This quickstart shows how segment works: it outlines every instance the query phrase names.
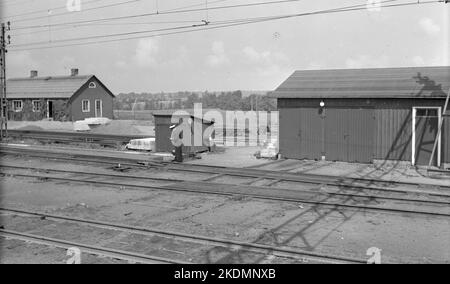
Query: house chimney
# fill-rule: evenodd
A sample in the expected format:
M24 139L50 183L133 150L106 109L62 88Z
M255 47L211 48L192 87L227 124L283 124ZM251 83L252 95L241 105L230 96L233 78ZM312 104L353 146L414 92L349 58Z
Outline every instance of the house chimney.
M78 76L79 70L80 69L71 69L71 76Z
M33 69L30 73L30 78L34 78L38 76L38 71L34 70Z

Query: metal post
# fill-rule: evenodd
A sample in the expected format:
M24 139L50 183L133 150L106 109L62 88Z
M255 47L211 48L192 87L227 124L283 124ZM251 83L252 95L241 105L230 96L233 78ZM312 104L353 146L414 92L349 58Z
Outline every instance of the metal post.
M1 111L0 110L1 127L0 140L7 136L7 112L6 89L6 26L3 22L1 25L0 46L0 65L1 69L0 76L1 94L0 101L1 101L0 105Z
M1 94L0 97L0 125L1 123L0 130L0 141L4 140L3 139L4 112L3 114L4 110L3 104L4 106L3 86L3 51L1 47L0 49L0 89L1 87L0 94ZM3 38L4 37L0 38L0 45L4 45L1 43L3 42Z
M321 160L326 160L326 149L325 145L326 133L326 113L325 102L322 100L320 103L320 110L319 110L321 118Z

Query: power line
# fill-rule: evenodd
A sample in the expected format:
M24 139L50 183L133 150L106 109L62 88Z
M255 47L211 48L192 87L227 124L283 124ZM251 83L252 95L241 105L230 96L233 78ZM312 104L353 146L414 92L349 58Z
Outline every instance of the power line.
M199 3L201 4L195 4L187 6L185 6L181 8L177 8L165 10L166 11L175 11L188 8L204 6L204 3ZM229 1L231 0L217 0L215 1L210 1L209 4L215 4L223 2Z
M188 31L182 31L151 35L146 36L130 37L115 39L96 41L81 43L76 43L54 46L56 47L77 46L120 41L143 38L147 38L189 32L230 27L263 22L296 17L331 13L351 11L366 9L366 4L359 4L350 6L305 13L276 16L271 16L251 18L237 19L226 21L209 23L210 25L215 27L208 28L203 24L196 26L183 26L169 29L193 29ZM30 45L43 44L48 44L48 42L42 42L40 43L32 43L17 45L13 47L18 47ZM146 31L135 32L137 33L150 33L162 30L148 30ZM86 40L82 38L76 38L69 40L71 41ZM50 47L33 47L30 49L44 49ZM387 0L380 3L393 2L400 0ZM106 35L110 37L116 37L120 35ZM408 4L418 4L416 2ZM70 41L66 38L65 42ZM55 41L50 43L52 44L56 43ZM107 36L104 35L100 37Z
M145 26L165 24L184 24L188 23L192 24L201 23L201 21L197 20L187 20L183 21L182 20L178 21L160 21L142 22L108 23L99 23L85 24L81 24L70 26L65 26L54 29L52 29L53 32L58 31L66 30L76 28L82 27L101 26L125 26L129 25L134 26ZM13 33L14 37L22 36L27 35L31 35L48 32L48 30L41 30L37 31L32 31L20 33Z
M100 25L147 25L156 24L169 23L167 24L174 23L196 23L201 21L189 20L191 21L165 21L143 22L129 22L109 23L105 23L109 21L103 21L99 23L94 22L94 23L87 22L85 23L80 23L74 22L49 24L41 25L25 26L13 28L12 30L35 29L47 28L61 26L69 26L64 28L59 29L57 30L62 30L69 29L75 27L79 27L95 25L99 26ZM195 4L193 5L185 6L172 9L165 11L175 11L187 8L202 6L204 4ZM25 33L13 34L16 35L21 35L37 33L42 32L47 32L47 30L43 31L39 31L35 32ZM227 1L231 0L217 0L209 3L218 3Z
M8 2L1 1L0 4L0 6L13 6L20 5L25 3L29 4L29 0L17 1L19 0L12 0Z
M82 9L81 11L75 12L78 13L90 11L113 7L129 4L141 1L143 0L130 0L128 1L110 4L94 7ZM14 20L14 23L21 22L29 21L33 20L46 19L48 18L48 15L44 16L40 16L28 18ZM56 14L52 14L51 17L63 16L69 14L74 13L68 11L66 12Z
M66 25L86 23L91 23L108 21L119 20L144 17L163 15L183 13L188 13L205 11L206 9L205 7L192 9L185 9L184 8L168 10L149 13L138 14L132 15L113 17L96 19L76 21L71 22L61 23L52 24L52 26ZM261 2L242 4L230 5L224 6L208 7L209 10L217 10L237 8L248 7L277 4L293 2L299 2L304 0L279 0L277 1ZM15 28L14 30L22 29L27 28L31 28L34 26L30 26L26 27ZM222 2L225 0L217 1L218 2ZM41 25L42 27L46 25Z
M13 18L29 15L41 13L46 13L49 11L51 11L65 9L67 8L65 4L64 6L61 6L50 8L34 11L27 12L20 14L16 14L8 16L3 17L1 18L2 20L7 19L11 20ZM87 1L82 4L89 4L102 1L104 0L90 0L92 1ZM7 5L12 5L10 4L4 4Z
M139 36L122 38L105 40L85 42L60 45L35 47L20 49L16 49L13 51L17 51L54 48L61 47L78 46L96 44L114 42L129 40L162 36L195 32L200 31L218 29L238 26L271 21L291 18L323 14L339 13L346 12L364 10L366 9L366 4L356 5L312 12L284 15L252 18L233 20L221 22L213 22L208 25L189 26L177 27L170 29L188 29L179 31L149 35L145 36ZM412 2L387 5L381 5L380 8L387 8L430 4L442 2L445 0L438 0L436 1L425 1L418 3L416 1ZM380 2L381 3L395 2L399 0L388 0ZM141 31L141 33L149 33L157 31L155 30L151 30L147 31ZM71 39L75 41L79 39ZM112 37L114 35L108 35ZM27 45L25 44L20 46Z
M191 25L183 26L152 30L138 31L129 32L125 33L120 33L104 35L99 35L86 37L82 37L69 39L55 40L51 42L52 44L66 42L82 40L88 40L101 38L114 37L127 36L131 35L148 33L165 31L201 27L205 25L204 23L197 25ZM214 25L228 24L258 21L274 20L279 18L279 16L272 16L270 17L263 17L251 18L237 19L225 21L218 21L212 22L209 24ZM325 12L339 10L347 10L353 8L366 7L366 4L357 4L359 5L346 6L344 7L319 11L320 13ZM40 42L35 42L24 44L20 44L14 46L19 47L29 45L40 45L50 43L47 41L42 41ZM398 1L400 0L386 0L380 3L385 3Z

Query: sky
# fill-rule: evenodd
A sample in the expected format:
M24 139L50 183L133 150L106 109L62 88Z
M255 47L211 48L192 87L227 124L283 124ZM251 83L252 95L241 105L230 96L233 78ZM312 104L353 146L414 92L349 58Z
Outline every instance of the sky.
M11 21L11 43L7 57L7 77L28 77L31 70L38 70L40 76L69 75L71 68L78 68L81 74L94 74L116 94L123 92L227 91L232 90L273 90L295 70L424 66L440 66L449 65L449 28L450 4L438 3L398 7L377 7L376 0L303 0L244 7L214 9L210 8L252 3L273 2L273 0L207 0L168 0L81 0L81 11L68 11L66 4L72 0L0 0L0 22ZM207 20L212 28L217 21L297 14L351 6L362 5L363 10L311 15L223 28L204 30L193 32L168 35L157 35L168 31L155 32L154 30L196 25L201 25ZM130 17L102 22L98 19L138 15L152 14L144 17ZM80 45L88 41L119 39L123 40L86 45ZM182 10L202 9L181 13L166 13L175 9ZM132 36L111 37L110 35L141 32ZM418 1L399 0L394 3L409 3ZM94 20L98 21L80 25L80 21ZM85 37L109 35L91 40ZM74 41L57 42L66 38ZM73 23L70 25L54 25L60 23ZM72 44L78 45L59 47L55 46ZM51 47L41 49L35 47Z

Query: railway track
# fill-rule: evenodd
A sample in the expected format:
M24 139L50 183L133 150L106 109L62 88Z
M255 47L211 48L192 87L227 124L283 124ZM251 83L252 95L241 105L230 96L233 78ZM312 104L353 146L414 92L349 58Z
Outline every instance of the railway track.
M179 261L141 254L120 250L111 249L98 246L94 246L52 238L31 234L24 233L16 231L0 229L0 237L19 240L49 246L65 249L75 247L88 254L96 255L109 258L122 260L133 263L154 264L186 264L188 263Z
M333 255L301 250L287 247L277 247L269 246L264 244L243 242L217 238L160 230L143 227L139 227L107 222L50 214L11 208L0 208L0 212L17 214L23 216L28 216L60 222L66 222L128 232L138 234L151 234L173 239L198 243L209 246L216 246L229 249L235 253L242 251L255 253L267 256L272 255L278 257L299 260L303 262L334 263L367 263L364 259ZM84 249L88 252L126 260L139 262L154 261L161 263L184 263L177 260L173 260L156 256L145 255L122 251L108 249L69 242L62 240L56 240L45 237L5 230L0 230L0 235L9 235L14 238L22 238L37 242L45 242L45 244L61 246L65 248L73 246Z
M426 192L433 196L450 196L450 186L422 184L409 182L377 180L373 179L343 177L298 173L291 173L254 169L196 165L192 164L182 164L170 163L148 159L141 159L115 158L94 155L90 154L79 154L57 153L41 150L10 147L3 145L0 148L0 153L11 155L20 155L39 158L62 160L84 163L94 163L115 166L119 164L125 167L144 169L151 167L163 169L168 171L210 174L208 181L212 181L225 176L249 178L256 181L261 180L270 180L269 184L273 186L283 182L295 182L334 187L339 187L340 189L359 190L365 191L370 190L403 193L415 193L420 194Z
M81 175L97 177L111 178L121 180L121 179L132 180L155 181L173 183L182 183L187 181L181 178L178 179L174 178L164 178L152 176L145 176L125 174L117 174L105 173L68 170L27 166L8 165L3 163L0 168L20 170L27 170L44 173L48 173L52 172L56 173L74 175ZM432 195L432 197L436 197L440 199L428 200L421 198L405 198L404 195L407 192L403 192L399 195L395 192L382 192L376 195L364 194L357 191L353 191L356 193L329 192L324 189L324 192L327 192L336 196L355 197L360 197L370 199L376 199L378 198L390 200L418 202L422 202L436 204L450 205L450 195ZM208 182L209 184L224 185L223 183L218 183ZM430 197L426 194L423 194L423 197ZM317 192L315 187L312 192ZM284 188L276 188L282 190ZM286 187L285 190L289 190ZM254 186L249 185L250 187Z
M48 141L60 143L71 143L75 142L86 143L91 143L98 144L104 146L114 146L121 145L127 143L131 140L136 139L149 138L149 136L139 135L121 135L99 134L91 133L69 132L45 131L23 130L8 130L8 136L17 139L34 139L40 141Z
M89 184L101 186L155 190L187 192L218 195L233 196L237 195L251 197L260 199L303 203L315 206L322 206L362 210L381 211L385 212L450 217L450 197L442 196L434 200L429 200L422 198L410 198L390 193L390 196L369 195L335 192L326 192L315 190L297 190L264 186L252 186L236 184L232 185L200 181L189 181L161 178L99 173L28 167L1 165L3 175L8 175L14 177L33 178L41 180L49 180ZM156 181L168 183L160 185L156 184L150 185L147 181ZM36 172L32 174L25 172L17 172L30 170ZM14 170L13 172L4 172L8 168ZM125 178L131 182L124 182ZM60 175L51 174L52 172Z
M450 186L439 186L424 184L406 182L378 180L372 179L330 176L322 175L298 173L289 173L277 171L258 170L250 169L219 167L197 165L171 164L167 164L165 168L170 171L178 171L198 173L208 173L217 175L210 180L226 176L243 177L250 177L260 179L269 179L273 180L272 185L283 182L299 182L329 186L337 186L341 188L386 190L390 191L405 192L407 191L398 188L402 187L415 187L420 189L433 187L442 191L447 190L450 195ZM424 192L420 190L416 193ZM406 192L414 192L409 190Z
M35 151L31 149L11 149L0 147L0 154L26 156L49 159L116 166L120 164L124 167L131 167L151 176L89 172L76 170L76 171L27 166L8 165L3 163L0 167L2 175L17 177L34 178L43 181L58 181L105 186L112 188L124 187L128 189L174 191L230 196L245 196L266 200L294 202L308 205L336 209L348 209L359 212L380 212L411 215L450 217L450 192L446 191L450 186L442 186L429 191L421 189L428 186L413 183L391 182L363 179L347 179L325 176L299 174L253 169L244 169L167 163L142 159L135 159L104 157L87 154L52 153L47 151ZM71 218L43 213L4 208L0 208L0 212L7 212L39 217L52 218L57 221L64 221L141 233L154 234L177 239L183 239L217 246L263 253L271 253L279 257L296 258L305 258L320 262L345 263L365 263L365 260L328 255L323 255L294 250L290 248L275 248L264 245L249 243L260 247L252 247L245 243L203 237L102 222L92 220ZM81 247L84 252L140 263L181 263L176 260L136 254L123 251L110 251L106 248L86 246L60 240L8 230L0 230L0 236L66 248L71 247ZM187 181L182 178L175 178L177 173L208 174L208 177L198 181ZM283 186L283 182L313 185L309 190L290 189L281 187L273 187L273 185ZM223 177L231 178L235 177L248 179L246 183L238 184L219 183ZM174 178L157 177L157 173L166 171L174 172ZM254 185L265 180L267 185L259 186ZM418 187L413 190L401 187ZM150 184L160 182L165 184Z
M115 157L111 157L88 154L77 153L51 152L43 150L37 149L31 149L23 147L19 148L2 145L0 147L0 154L8 155L12 155L25 156L39 158L61 160L67 161L71 161L83 163L90 163L112 165L116 165L120 164L124 166L136 168L161 167L163 166L163 163L159 161L148 159L134 159Z

